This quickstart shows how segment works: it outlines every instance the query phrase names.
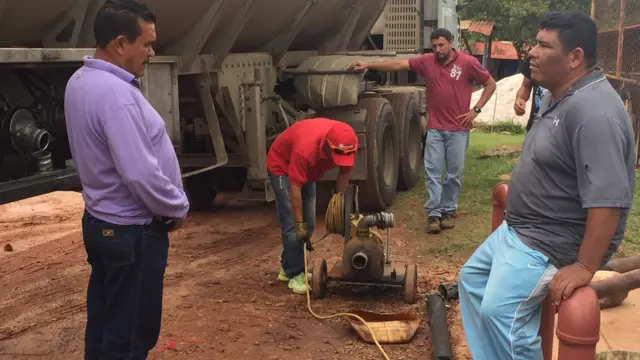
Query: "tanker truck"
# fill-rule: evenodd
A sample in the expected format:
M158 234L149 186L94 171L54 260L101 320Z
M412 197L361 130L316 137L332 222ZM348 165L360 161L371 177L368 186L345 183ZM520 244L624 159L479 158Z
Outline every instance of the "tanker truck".
M267 202L274 199L266 168L266 153L275 137L294 122L313 117L326 117L346 122L353 127L361 141L351 180L358 185L361 211L382 211L392 204L397 191L413 188L418 181L421 158L421 118L425 117L424 92L415 74L363 74L347 70L350 63L362 58L407 57L426 51L430 29L444 25L457 34L458 26L454 0L194 0L178 2L167 0L144 0L157 14L157 35L156 54L147 65L145 75L140 79L142 92L166 122L166 129L173 144L183 173L183 180L194 210L208 208L220 191L236 191L240 200ZM93 21L104 0L7 0L0 2L0 205L57 190L81 190L68 145L63 105L65 84L73 72L81 66L83 56L94 54ZM318 183L318 209L328 197L337 174L334 169Z

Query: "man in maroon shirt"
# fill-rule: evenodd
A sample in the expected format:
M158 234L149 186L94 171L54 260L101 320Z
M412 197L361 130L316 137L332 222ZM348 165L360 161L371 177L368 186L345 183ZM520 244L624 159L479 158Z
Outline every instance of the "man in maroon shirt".
M475 119L496 89L496 83L487 70L483 68L477 59L452 48L453 35L447 29L436 29L430 36L433 53L423 54L407 60L396 59L370 62L355 61L350 67L356 70L364 70L368 69L386 71L413 70L426 80L427 102L429 117L424 159L425 173L425 183L428 194L428 199L425 204L425 209L428 215L428 233L438 233L443 229L449 229L454 227L453 215L457 208L457 200L460 190L464 165L469 139L469 132ZM474 82L484 85L483 92L477 104L470 106ZM442 185L441 176L446 161L446 179Z
M340 170L336 182L336 194L345 192L358 148L358 139L352 127L344 122L321 118L315 118L296 122L279 135L269 149L267 157L267 167L271 185L274 191L277 210L282 229L283 251L281 255L281 267L278 279L288 282L288 286L294 293L305 294L307 289L304 274L304 242L310 239L315 225L316 191L315 183L327 172L337 166Z

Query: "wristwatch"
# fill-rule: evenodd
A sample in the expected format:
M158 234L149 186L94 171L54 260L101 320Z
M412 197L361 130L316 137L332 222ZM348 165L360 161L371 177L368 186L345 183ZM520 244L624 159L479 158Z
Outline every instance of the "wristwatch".
M473 110L477 113L479 113L477 114L481 113L481 108L477 106L474 106Z

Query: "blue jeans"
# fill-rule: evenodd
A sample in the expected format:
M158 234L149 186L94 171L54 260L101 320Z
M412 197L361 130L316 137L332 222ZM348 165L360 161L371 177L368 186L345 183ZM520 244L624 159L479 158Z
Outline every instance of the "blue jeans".
M87 320L85 334L85 360L142 360L147 358L149 352L156 344L160 332L162 312L163 280L167 262L169 242L167 225L157 222L147 226L132 225L128 226L111 224L98 219L85 212L82 222L83 240L91 270L87 292Z
M296 240L295 221L292 211L289 192L290 192L290 185L288 176L280 176L269 173L270 182L275 194L275 199L277 211L281 228L283 247L281 255L281 266L285 270L287 277L292 278L304 272L304 262L303 245ZM302 188L302 200L303 220L308 226L308 236L310 240L313 233L316 219L316 187L315 183L307 183Z
M452 214L457 208L457 202L460 191L466 153L468 148L469 140L469 131L449 131L429 129L427 133L424 152L425 186L427 190L428 198L424 206L428 216L440 217L446 213ZM446 162L446 174L444 184L441 179Z
M538 334L541 319L542 303L548 292L548 284L558 271L542 253L531 249L522 243L513 229L503 222L480 246L464 265L459 274L458 286L461 312L463 326L471 356L475 360L516 359L523 360L542 360L541 340Z

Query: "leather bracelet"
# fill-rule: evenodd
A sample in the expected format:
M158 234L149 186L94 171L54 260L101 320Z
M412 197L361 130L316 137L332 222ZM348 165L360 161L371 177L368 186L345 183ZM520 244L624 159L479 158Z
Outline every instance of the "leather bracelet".
M576 263L583 268L588 271L592 274L595 274L595 270L594 272L590 267L579 261L576 262Z

